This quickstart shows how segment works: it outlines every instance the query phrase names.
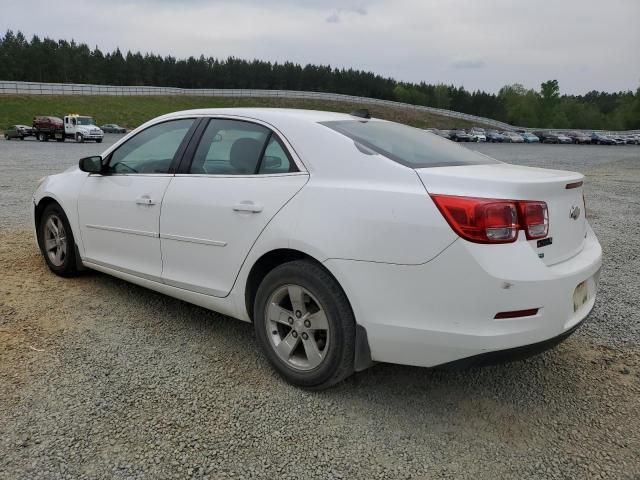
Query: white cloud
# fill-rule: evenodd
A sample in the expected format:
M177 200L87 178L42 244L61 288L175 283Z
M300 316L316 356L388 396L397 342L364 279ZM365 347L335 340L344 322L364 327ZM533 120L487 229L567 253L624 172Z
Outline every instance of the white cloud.
M461 59L457 59L451 62L451 67L458 69L476 69L485 67L485 63L484 60L477 58L465 58Z

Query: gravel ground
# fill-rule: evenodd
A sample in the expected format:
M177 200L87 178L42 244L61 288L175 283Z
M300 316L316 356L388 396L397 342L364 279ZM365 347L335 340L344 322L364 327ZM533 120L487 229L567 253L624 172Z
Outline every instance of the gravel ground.
M95 272L70 280L54 277L46 269L30 237L27 207L36 179L74 164L80 157L102 151L108 145L0 141L0 419L0 479L57 478L323 478L640 478L640 326L639 309L640 147L600 147L528 145L473 145L482 152L513 163L579 170L587 175L587 210L606 253L598 302L589 322L578 333L552 351L529 360L480 369L432 370L380 364L323 393L310 393L288 386L275 375L258 353L251 326Z

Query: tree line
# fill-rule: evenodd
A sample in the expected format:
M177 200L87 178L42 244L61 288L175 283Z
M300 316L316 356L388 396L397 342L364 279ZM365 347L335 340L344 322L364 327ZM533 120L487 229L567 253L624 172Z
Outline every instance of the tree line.
M452 110L495 119L521 126L564 129L571 128L622 130L640 128L640 90L610 93L593 90L585 95L561 95L557 80L544 81L539 90L527 89L518 84L506 85L496 94L479 91L471 91L451 85L401 82L362 70L333 68L328 65L301 65L290 62L281 63L256 60L249 61L232 57L223 60L204 56L182 59L150 53L113 51L104 53L96 46L93 50L83 43L39 37L35 35L29 40L20 32L8 30L0 40L0 80L143 86L161 86L185 88L222 88L281 89L337 93L390 100Z

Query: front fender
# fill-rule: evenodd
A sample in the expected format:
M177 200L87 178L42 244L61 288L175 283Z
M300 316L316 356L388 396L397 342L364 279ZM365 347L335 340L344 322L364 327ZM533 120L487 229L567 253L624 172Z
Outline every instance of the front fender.
M37 228L36 221L36 211L41 202L48 198L58 203L62 208L66 215L72 230L73 235L81 257L84 255L84 247L80 231L78 220L78 208L77 203L80 190L88 174L79 170L78 168L74 168L60 174L52 175L46 178L38 187L33 195L33 203L32 210L34 234Z

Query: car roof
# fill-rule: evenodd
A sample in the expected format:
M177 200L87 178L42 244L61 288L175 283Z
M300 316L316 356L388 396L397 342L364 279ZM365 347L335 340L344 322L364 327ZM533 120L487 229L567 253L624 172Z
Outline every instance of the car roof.
M316 123L325 121L352 120L359 118L346 113L342 113L313 110L278 108L207 108L203 109L197 109L174 112L166 115L160 118L167 119L181 117L188 115L209 116L221 115L251 118L269 123L279 123L279 121L289 121L293 120Z

